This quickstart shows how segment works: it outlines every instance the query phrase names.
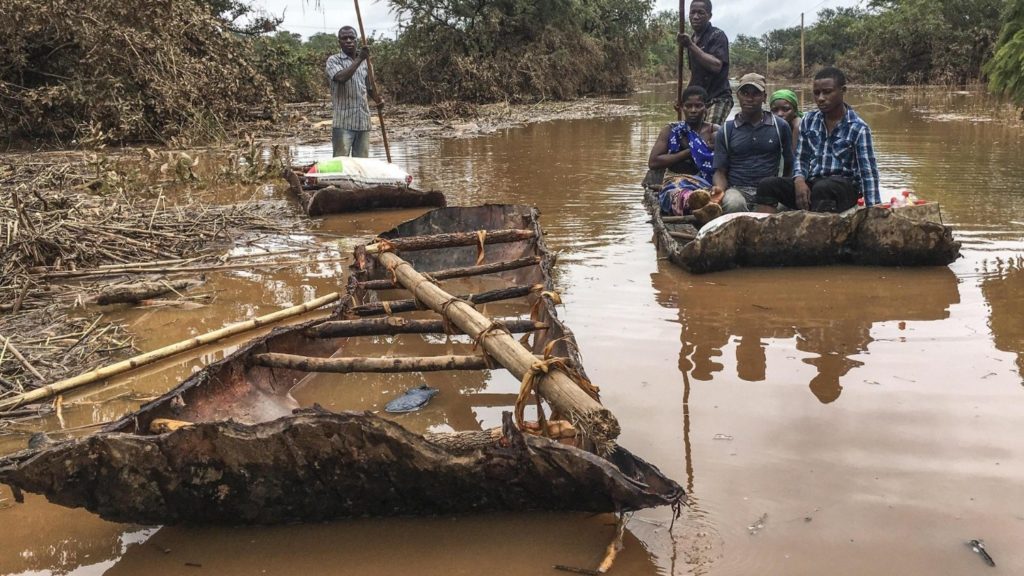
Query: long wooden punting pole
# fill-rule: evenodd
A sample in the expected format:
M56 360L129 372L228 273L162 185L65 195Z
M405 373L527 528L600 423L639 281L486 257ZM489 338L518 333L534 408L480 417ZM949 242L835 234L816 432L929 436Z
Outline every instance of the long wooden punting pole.
M678 46L677 71L677 95L676 102L680 105L683 89L683 79L686 50L682 45L677 42ZM679 33L685 33L686 11L685 0L679 0ZM682 111L681 105L677 111L677 121L682 121Z
M456 299L415 270L410 264L393 253L383 252L377 256L382 265L394 271L396 279L419 300L436 312L444 316L472 338L480 340L480 344L486 352L520 380L532 371L538 359L511 335L500 330L492 330L492 320L481 314L468 303ZM553 367L549 372L538 377L540 395L558 411L570 420L600 447L609 448L621 431L615 416L580 388L568 375Z
M292 307L242 322L230 325L215 331L168 346L68 379L64 380L0 401L0 412L12 410L20 406L54 396L63 392L105 379L177 354L186 351L303 313L337 301L340 297L339 293L332 293L320 298Z
M382 107L378 106L377 110L387 162L391 164L392 160ZM365 32L358 0L354 0L356 14L361 36L364 46L368 46L367 38ZM368 57L367 62L369 80L374 94L380 96L375 79L372 63Z

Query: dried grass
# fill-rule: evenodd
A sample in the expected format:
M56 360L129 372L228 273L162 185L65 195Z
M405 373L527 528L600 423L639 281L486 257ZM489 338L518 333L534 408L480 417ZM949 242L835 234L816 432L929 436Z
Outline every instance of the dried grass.
M250 40L233 32L209 11L209 4L185 0L154 2L143 0L91 0L87 3L68 0L0 0L0 123L1 130L16 139L40 139L60 144L95 145L109 142L207 140L225 135L236 121L273 114L277 105L270 82L253 65L255 52Z

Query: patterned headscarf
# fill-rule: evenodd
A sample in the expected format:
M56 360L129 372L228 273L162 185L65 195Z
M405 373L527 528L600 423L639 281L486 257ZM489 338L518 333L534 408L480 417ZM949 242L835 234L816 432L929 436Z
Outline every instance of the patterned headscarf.
M799 101L794 91L789 89L780 89L771 94L769 105L775 100L782 99L789 101L793 106L797 116L802 118L803 114L799 108Z

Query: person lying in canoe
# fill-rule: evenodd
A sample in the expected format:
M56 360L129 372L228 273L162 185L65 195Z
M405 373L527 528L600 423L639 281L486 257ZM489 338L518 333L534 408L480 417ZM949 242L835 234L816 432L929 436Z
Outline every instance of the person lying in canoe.
M694 213L700 222L705 222L721 214L721 208L710 196L708 192L713 171L713 143L719 127L705 121L709 97L705 89L699 86L691 86L684 90L675 108L682 111L684 121L670 123L660 133L650 153L649 162L650 170L665 170L660 197L663 213L680 215ZM692 194L698 190L704 190L702 194Z
M799 109L799 100L795 92L789 89L781 89L772 93L769 102L769 108L772 113L786 121L789 125L792 131L792 138L794 150L798 141L800 121L804 114Z
M734 120L727 121L716 137L714 164L715 172L713 177L714 191L724 193L722 203L723 213L731 213L752 211L755 206L755 196L760 182L768 177L791 176L793 167L793 149L791 131L788 122L763 109L767 93L765 79L761 74L749 73L741 77L737 92L740 110Z
M867 206L880 204L879 176L870 127L845 103L846 77L838 68L830 67L821 70L814 76L813 93L818 110L809 112L802 119L797 144L794 178L769 178L761 181L757 189L758 212L775 213L780 203L787 207L813 211L839 213L855 206L859 198L863 197Z

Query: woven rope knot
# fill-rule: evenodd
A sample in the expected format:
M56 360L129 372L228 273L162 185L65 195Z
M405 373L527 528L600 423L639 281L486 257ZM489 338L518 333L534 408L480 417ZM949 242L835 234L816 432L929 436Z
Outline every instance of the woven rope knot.
M396 246L392 242L387 239L377 237L375 240L377 247L378 252L396 252Z
M477 236L477 242L478 252L477 256L476 265L480 265L484 262L485 258L485 247L486 237L487 233L486 230L479 230L476 232Z

